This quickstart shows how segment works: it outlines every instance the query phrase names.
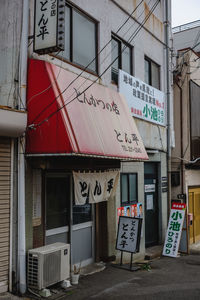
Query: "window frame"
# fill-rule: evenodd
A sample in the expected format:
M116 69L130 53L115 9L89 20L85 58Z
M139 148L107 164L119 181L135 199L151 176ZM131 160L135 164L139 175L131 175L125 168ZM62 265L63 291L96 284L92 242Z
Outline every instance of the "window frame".
M136 172L132 173L131 171L131 173L127 172L122 172L124 173L120 173L120 201L121 207L123 207L129 205L137 204L138 202L138 173ZM122 176L123 176L126 175L128 179L128 202L122 202ZM130 201L130 175L135 175L136 179L136 200L131 202Z
M65 7L68 7L70 11L69 10L70 20L70 26L69 31L70 29L69 36L70 41L69 52L69 59L60 54L56 57L59 57L63 61L68 63L75 67L97 76L99 73L99 69L98 50L98 46L99 48L98 41L98 27L99 21L95 19L87 13L81 9L77 6L73 4L73 5L67 1L65 3ZM73 51L74 47L73 38L73 11L75 11L90 21L94 23L95 29L94 33L95 35L95 39L94 43L95 47L95 56L89 61L91 62L94 58L95 60L95 71L89 68L85 69L86 66L84 66L80 64L73 61Z
M123 44L130 49L130 75L133 75L133 49L134 47L130 44L124 40L113 33L111 35L111 44L112 44L112 40L115 40L120 46L118 50L118 72L119 74L119 69L123 70L122 69L122 46ZM115 84L118 84L118 79L116 83L112 77L112 64L113 66L112 59L112 51L111 53L111 64L112 62L111 69L111 82ZM111 47L111 52L112 50L112 46Z
M145 62L146 60L149 64L149 79L150 83L144 82L159 90L161 89L161 80L160 75L161 77L160 70L161 68L159 64L158 64L154 61L148 57L146 55L144 58L144 70L145 68ZM159 73L159 77L158 88L152 85L152 63L156 65L158 67Z

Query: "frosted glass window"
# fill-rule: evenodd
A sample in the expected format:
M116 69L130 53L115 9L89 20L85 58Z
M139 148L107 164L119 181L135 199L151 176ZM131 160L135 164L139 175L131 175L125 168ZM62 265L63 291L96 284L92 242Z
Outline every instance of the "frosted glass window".
M152 62L151 67L152 71L151 69L152 77L152 86L158 89L160 88L160 70L159 66Z
M91 21L79 13L75 11L74 10L73 17L73 60L74 62L83 66L87 66L95 57L96 52L95 37L95 24ZM94 71L96 71L96 70L95 60L88 68Z
M127 175L122 175L121 178L121 202L123 203L127 203L128 201L128 179Z
M124 206L129 204L133 204L138 202L137 197L137 174L135 173L125 173L121 174L121 205Z
M82 68L87 67L87 70L97 73L97 22L96 22L86 15L85 15L72 6L67 4L65 10L65 50L61 52L60 56L65 60L65 59L72 63L77 65Z
M122 44L122 51L124 48L124 51L122 53L122 70L130 74L131 74L131 49L124 44Z

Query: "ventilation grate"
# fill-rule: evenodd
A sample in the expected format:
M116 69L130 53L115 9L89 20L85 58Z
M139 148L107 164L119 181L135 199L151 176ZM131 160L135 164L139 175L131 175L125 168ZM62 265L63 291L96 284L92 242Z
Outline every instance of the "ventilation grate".
M29 254L28 257L28 286L33 287L38 287L38 256L35 254Z

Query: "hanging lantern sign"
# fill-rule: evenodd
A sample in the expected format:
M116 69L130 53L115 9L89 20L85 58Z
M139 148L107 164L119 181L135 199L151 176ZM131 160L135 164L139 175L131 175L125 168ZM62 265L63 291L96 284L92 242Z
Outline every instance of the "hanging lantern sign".
M65 17L65 0L35 0L35 9L34 32L34 52L41 54L45 54L55 52L60 50L64 50L64 39Z

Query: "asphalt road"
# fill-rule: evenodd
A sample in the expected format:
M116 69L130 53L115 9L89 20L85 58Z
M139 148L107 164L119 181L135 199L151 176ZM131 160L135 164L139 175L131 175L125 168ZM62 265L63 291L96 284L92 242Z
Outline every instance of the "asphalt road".
M115 268L109 265L104 271L83 277L81 277L78 286L66 291L66 295L59 299L65 300L94 299L141 299L155 300L157 299L162 300L176 299L187 300L200 299L200 255L189 255L176 258L163 257L155 260L151 263L151 270L140 270L135 272L131 272L126 270Z

